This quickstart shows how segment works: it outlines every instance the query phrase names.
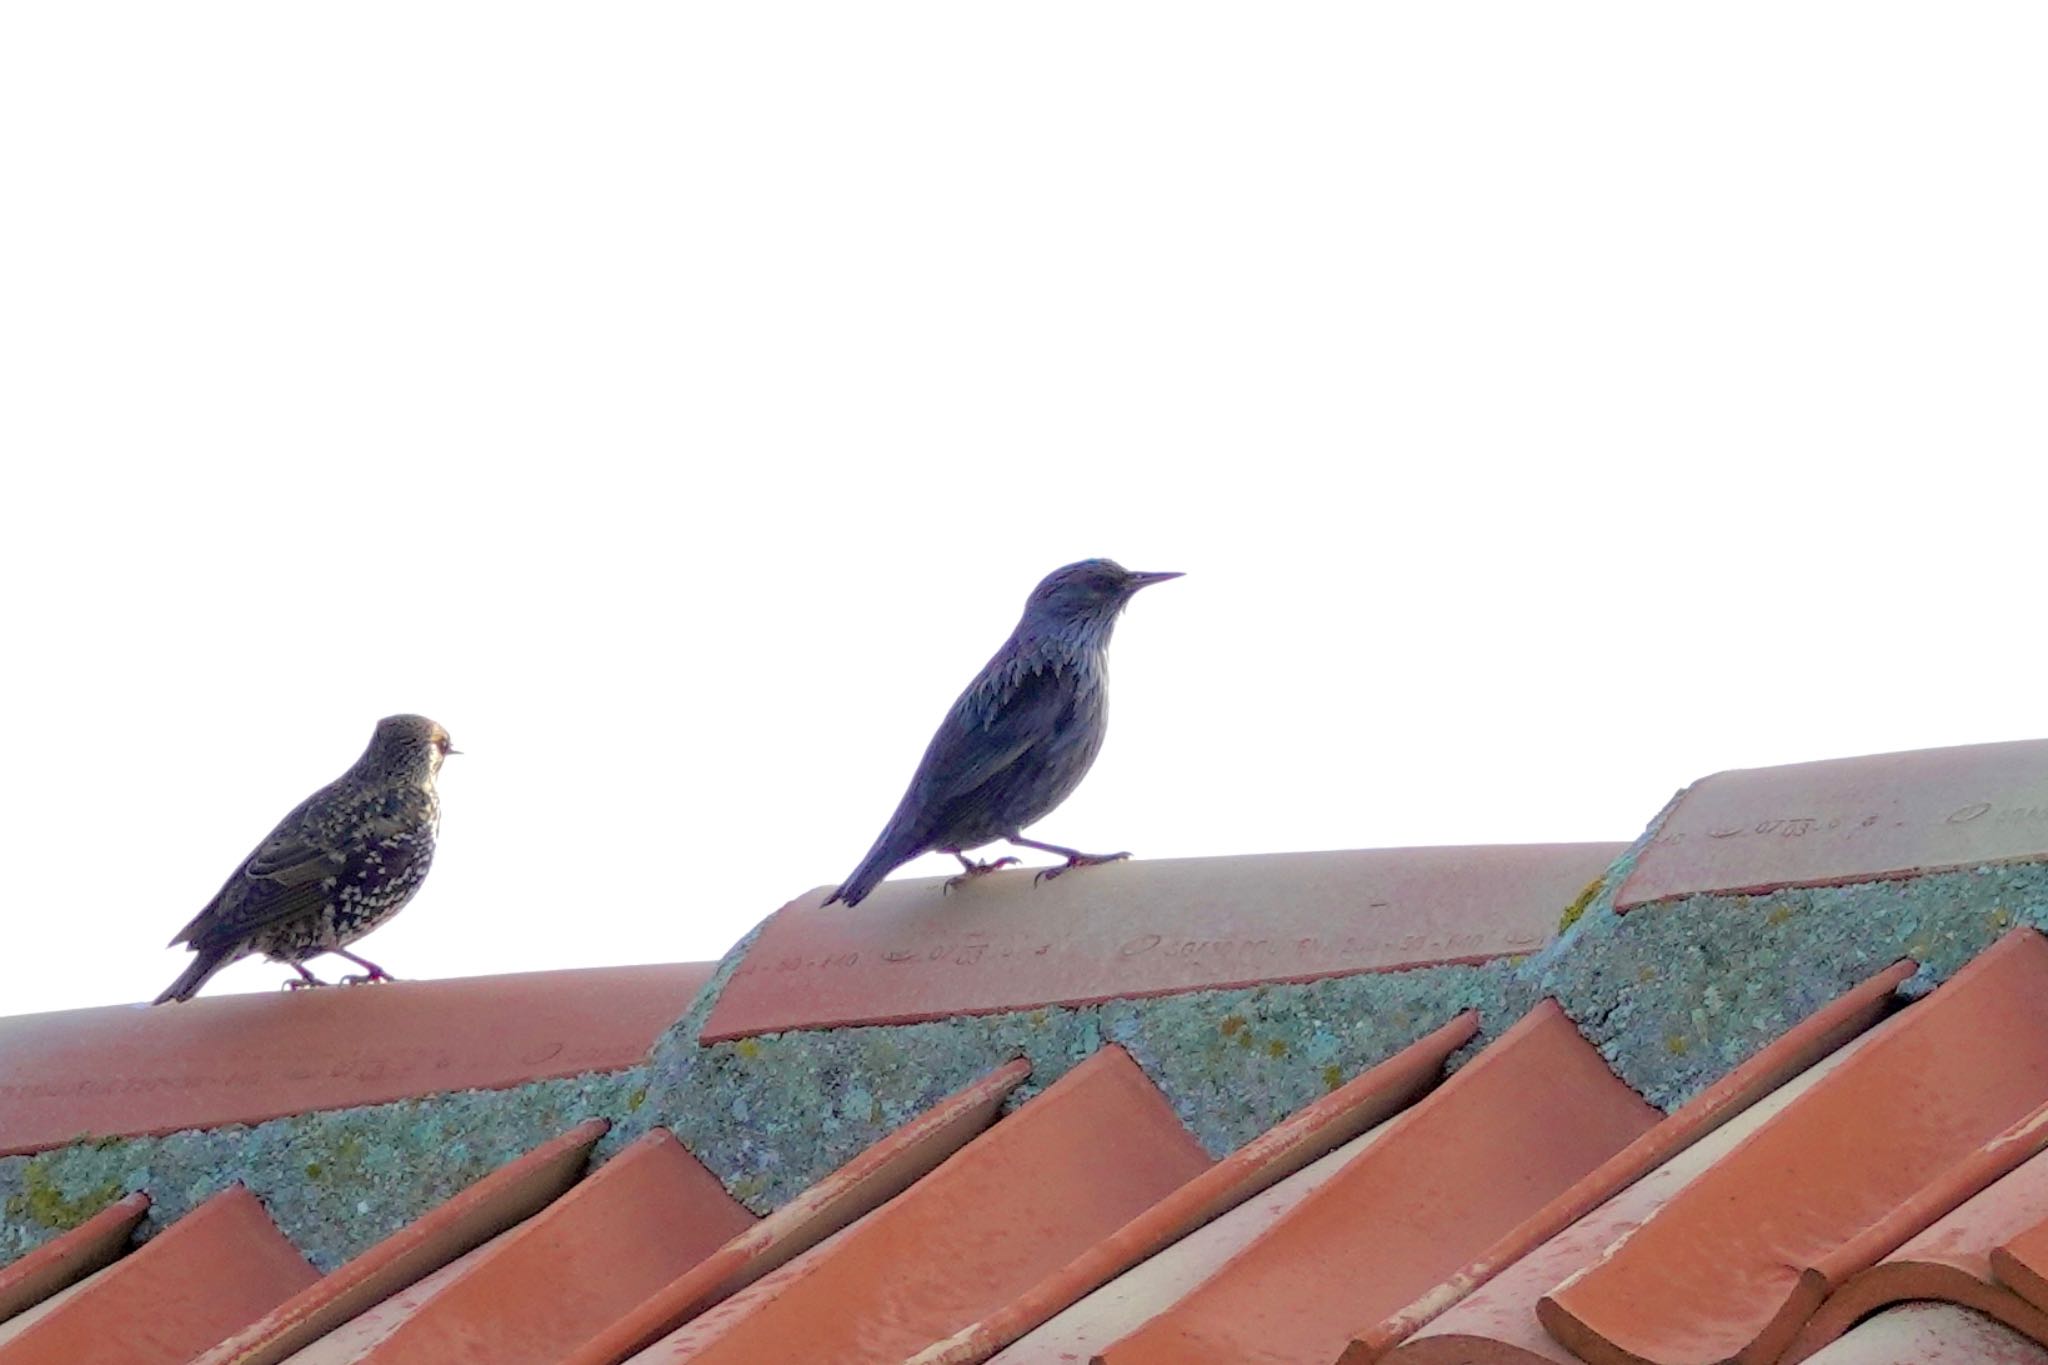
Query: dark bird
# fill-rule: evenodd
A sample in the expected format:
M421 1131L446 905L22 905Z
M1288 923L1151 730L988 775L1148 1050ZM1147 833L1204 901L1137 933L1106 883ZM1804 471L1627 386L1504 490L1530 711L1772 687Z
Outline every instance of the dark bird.
M1123 859L1128 853L1096 855L1024 838L1021 832L1060 805L1078 786L1100 751L1107 725L1107 648L1117 616L1140 588L1180 576L1174 572L1135 573L1109 560L1094 558L1057 569L1033 589L1017 627L954 704L931 741L895 813L860 865L827 901L858 905L891 870L921 854L938 850L957 856L965 869L949 886L1018 861L1013 856L978 864L965 851L999 840L1064 856L1067 862L1038 874L1055 877L1069 868Z
M365 969L365 975L345 980L390 980L381 968L345 950L346 946L391 918L412 898L430 869L440 818L434 782L445 756L454 752L446 729L421 715L397 715L379 721L367 750L347 772L297 806L239 866L222 889L171 942L188 944L197 955L184 972L154 1003L188 1000L218 969L257 952L293 967L300 977L289 985L325 985L305 967L306 958L334 952Z

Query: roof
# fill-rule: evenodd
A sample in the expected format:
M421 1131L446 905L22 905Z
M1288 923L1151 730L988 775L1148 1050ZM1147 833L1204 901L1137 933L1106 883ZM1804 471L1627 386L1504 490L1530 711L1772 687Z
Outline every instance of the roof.
M2026 742L1720 774L1687 788L1630 844L1341 852L1112 865L1034 887L1028 873L995 875L949 897L937 882L891 882L855 912L798 896L717 964L392 985L0 1021L0 1363L341 1362L1103 1362L1113 1365L1543 1362L2048 1361L2048 743Z

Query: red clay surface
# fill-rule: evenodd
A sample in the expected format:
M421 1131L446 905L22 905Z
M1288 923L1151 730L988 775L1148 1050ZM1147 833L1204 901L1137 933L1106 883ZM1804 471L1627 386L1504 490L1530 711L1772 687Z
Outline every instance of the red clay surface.
M1626 849L1622 844L1576 844L1375 850L1131 862L1090 868L1043 883L1028 868L991 875L947 894L942 879L887 882L857 909L820 906L827 888L800 897L772 917L723 991L702 1035L707 1042L787 1029L911 1021L1454 962L1473 962L1534 951L1551 939L1562 911Z
M1354 1329L1387 1317L1498 1239L1657 1122L1661 1115L1615 1077L1554 1002L1545 1001L1420 1103L1389 1125L1385 1133L1200 1287L1100 1354L1106 1365L1328 1365L1345 1351Z
M942 1100L764 1218L611 1323L562 1359L562 1365L614 1365L903 1192L990 1125L1004 1099L1030 1074L1030 1063L1019 1058Z
M1704 892L1736 893L1873 880L1928 870L2048 857L2048 739L1909 752L1719 773L1701 780L1685 793L1616 895L1616 909Z
M461 1089L487 1089L635 1065L686 1008L712 971L710 963L581 970L215 997L159 1007L123 1006L0 1018L0 1157L65 1145L81 1136L134 1136L253 1122L312 1111L350 1107Z
M1478 1015L1469 1011L1336 1090L1313 1102L1210 1167L998 1311L920 1352L904 1365L978 1365L1104 1284L1349 1141L1412 1102L1439 1078L1445 1060L1477 1033Z
M317 1272L278 1231L256 1197L237 1185L212 1198L103 1273L80 1285L71 1295L0 1346L0 1365L186 1365L199 1353L318 1279Z
M360 1358L367 1365L552 1365L574 1347L757 1221L669 1132L658 1128L628 1147L533 1218L500 1237Z
M659 1363L857 1365L899 1360L1010 1301L1211 1164L1163 1097L1122 1049L1110 1045L1092 1056L897 1198L632 1359L642 1365Z
M609 1128L605 1120L592 1119L502 1166L269 1312L261 1319L208 1351L195 1365L274 1365L352 1318L411 1285L547 1206L581 1176L591 1149Z
M1517 1264L1601 1207L1639 1199L1652 1172L1671 1169L1674 1158L1716 1132L1875 1024L1894 997L1894 992L1917 968L1907 959L1873 975L1801 1021L1600 1166L1504 1239L1396 1314L1356 1336L1345 1362L1357 1365L1376 1360L1509 1267ZM1508 1322L1519 1340L1541 1334L1533 1315L1536 1299L1581 1263L1561 1264L1557 1247L1543 1247L1558 1270L1518 1307L1526 1322ZM1497 1301L1496 1315L1512 1321L1517 1310Z
M1542 1300L1538 1315L1551 1334L1587 1361L1688 1365L1735 1360L1754 1365L1775 1360L1832 1286L1884 1255L1976 1189L1958 1172L1975 1164L1991 1178L1998 1140L2048 1099L2048 940L2019 929L1982 954L1928 998L1888 1022L1848 1060L1682 1191L1595 1266ZM1942 1188L1946 1204L1927 1199L1929 1187ZM2006 1169L2027 1153L2015 1148Z
M135 1193L115 1202L76 1227L0 1269L0 1321L6 1320L112 1262L129 1249L131 1235L151 1205L147 1194Z
M1803 1329L1784 1359L1786 1365L1804 1360L1845 1333L1856 1322L1888 1304L1914 1300L1942 1300L1969 1307L2041 1340L2048 1340L2048 1315L1997 1281L1992 1259L1999 1245L2048 1217L2048 1155L2037 1155L1952 1210L1875 1265L1851 1277L1833 1293Z

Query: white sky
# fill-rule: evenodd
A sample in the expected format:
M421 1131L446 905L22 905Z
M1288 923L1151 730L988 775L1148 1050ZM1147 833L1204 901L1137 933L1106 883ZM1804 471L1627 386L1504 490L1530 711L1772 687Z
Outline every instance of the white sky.
M417 709L452 729L441 856L421 897L361 949L403 977L710 958L790 896L849 872L888 815L931 729L1050 567L1095 553L1189 577L1141 595L1118 632L1113 733L1093 776L1039 836L1160 856L1402 844L1631 838L1678 785L1717 768L2048 734L2041 625L2048 420L2048 12L2035 5L439 5L36 5L0 10L0 678L11 719L0 747L0 1014L150 998L187 960L163 946L285 809L353 761L380 714ZM284 968L244 963L211 989L273 989Z

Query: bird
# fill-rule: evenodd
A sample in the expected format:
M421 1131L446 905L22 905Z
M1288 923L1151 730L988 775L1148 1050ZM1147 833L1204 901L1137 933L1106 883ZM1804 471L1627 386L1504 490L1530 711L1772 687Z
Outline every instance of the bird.
M220 969L253 953L290 965L299 975L286 983L291 988L326 985L305 966L306 959L334 952L365 970L363 975L344 978L344 982L393 980L382 968L348 951L346 946L391 918L411 900L430 870L440 821L435 779L446 756L456 753L446 729L426 717L404 713L379 720L366 751L347 772L296 806L242 862L219 891L170 943L189 945L197 956L154 1004L188 1000Z
M1023 837L1022 831L1057 808L1082 781L1099 752L1107 726L1107 649L1115 622L1132 597L1144 587L1182 576L1179 572L1133 572L1108 559L1089 559L1055 569L1032 590L1016 628L960 696L934 734L895 812L859 866L823 903L856 906L895 868L921 854L939 850L956 856L964 869L946 889L1019 861L1013 856L978 863L965 852L996 841L1060 855L1066 863L1039 872L1038 878L1057 876L1072 868L1124 859L1129 853L1092 854Z

